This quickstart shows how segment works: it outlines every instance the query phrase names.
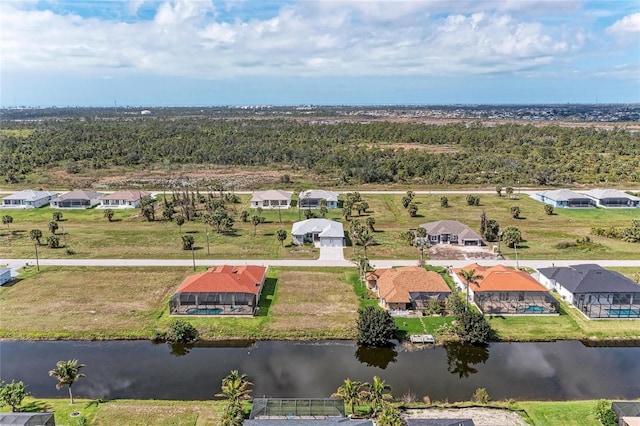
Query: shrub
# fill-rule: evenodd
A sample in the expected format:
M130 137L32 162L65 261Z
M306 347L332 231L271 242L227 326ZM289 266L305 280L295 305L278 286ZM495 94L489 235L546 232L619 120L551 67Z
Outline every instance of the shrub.
M24 398L29 394L26 390L25 384L21 381L15 383L12 379L11 383L0 382L0 406L9 406L13 412L19 411L19 407L20 407Z
M576 243L572 241L561 241L555 245L555 248L560 250L565 249L572 248L577 246L577 243Z
M366 346L382 347L389 346L390 340L393 339L397 331L397 327L393 319L389 313L383 310L373 306L358 309L358 317L356 321L358 332L358 344Z
M554 210L553 206L548 204L545 204L544 207L545 213L548 215L552 215Z
M491 399L486 389L487 388L477 388L474 393L472 397L472 401L478 404L487 404Z
M446 298L445 303L446 309L448 313L452 315L457 316L464 312L465 308L465 304L459 297L457 292L453 292Z
M168 340L179 343L189 343L193 342L197 340L199 336L199 332L193 325L188 322L184 320L177 319L171 322L169 326L170 330L167 336Z
M492 332L491 328L485 317L481 313L469 310L456 316L459 324L459 336L464 342L474 344L485 344L490 339Z
M449 207L449 201L447 197L445 196L441 196L440 199L440 205L445 208Z
M604 426L617 426L617 419L615 414L611 408L611 403L606 400L599 400L594 409L594 414L597 420Z
M428 300L427 307L427 312L431 314L441 314L443 309L442 304L437 298L432 298Z

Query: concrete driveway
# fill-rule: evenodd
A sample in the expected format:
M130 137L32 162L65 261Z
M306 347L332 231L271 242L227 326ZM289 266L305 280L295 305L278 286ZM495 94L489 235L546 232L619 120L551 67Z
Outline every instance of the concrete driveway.
M320 246L320 252L318 260L323 261L344 261L343 247L324 247Z

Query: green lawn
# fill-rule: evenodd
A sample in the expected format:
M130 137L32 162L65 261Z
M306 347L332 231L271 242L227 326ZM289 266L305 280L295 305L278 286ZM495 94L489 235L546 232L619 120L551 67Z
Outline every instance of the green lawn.
M519 402L518 407L523 408L535 426L601 426L601 423L594 417L594 409L597 403L594 399L587 401L571 401L523 402Z
M503 228L507 226L519 226L525 240L519 247L518 253L521 259L640 259L640 245L589 235L591 227L629 226L632 219L639 216L637 209L603 209L573 210L557 209L554 215L549 216L544 213L543 204L523 195L521 199L509 199L492 194L480 195L481 206L467 206L464 195L448 194L450 208L440 208L440 195L416 195L415 200L419 207L418 216L412 218L402 206L402 195L387 194L373 195L365 194L363 198L370 206L368 213L351 218L363 222L371 215L375 218L375 238L378 244L368 249L369 258L392 259L419 259L419 251L400 238L399 234L426 222L444 219L456 219L475 229L479 226L480 214L484 211L489 219L496 219ZM57 232L62 244L66 244L75 254L69 255L65 249L50 249L44 245L39 247L39 255L44 258L78 257L83 258L189 258L192 253L182 250L181 237L187 233L195 238L195 258L284 259L312 259L317 257L318 250L310 246L297 248L290 245L290 234L283 248L276 238L276 230L285 229L289 235L293 222L305 218L304 212L294 208L281 211L264 210L261 214L266 220L256 228L250 223L236 222L236 232L229 235L217 234L200 222L187 223L180 229L175 223L159 220L149 223L140 216L138 210L116 210L114 222L108 223L103 216L103 210L65 210ZM13 224L0 230L0 240L4 257L34 258L34 245L27 235L31 229L38 228L44 233L43 243L49 233L48 225L55 210L47 207L38 209L7 211L13 218ZM588 251L576 248L560 249L555 247L557 243L565 241L571 242L588 235L595 243ZM241 203L230 206L237 218L243 209L255 214L249 207L249 195L241 195ZM510 217L509 208L515 205L520 206L524 219L517 220ZM329 210L328 218L341 220L341 209ZM511 250L502 247L505 257L513 257ZM353 249L349 247L345 249L345 257L352 257ZM209 254L207 254L207 229L209 233ZM157 218L162 217L158 209ZM347 222L345 232L350 228Z

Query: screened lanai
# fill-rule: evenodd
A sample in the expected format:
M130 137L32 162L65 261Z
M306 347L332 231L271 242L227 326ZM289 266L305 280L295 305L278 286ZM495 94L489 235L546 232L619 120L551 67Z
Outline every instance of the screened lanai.
M558 301L546 291L537 292L527 291L491 292L493 291L481 292L476 291L474 295L474 302L483 313L489 315L533 315L558 314Z
M597 293L582 293L576 295L574 303L579 310L585 315L590 318L640 318L640 292L634 293Z

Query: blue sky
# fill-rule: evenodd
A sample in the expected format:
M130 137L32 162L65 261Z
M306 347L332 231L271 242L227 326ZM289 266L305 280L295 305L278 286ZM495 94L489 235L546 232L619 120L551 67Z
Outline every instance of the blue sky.
M26 106L194 105L309 104L595 103L640 103L640 0L591 2L550 0L455 1L345 0L258 1L254 0L136 0L126 1L0 0L0 103L3 107Z

